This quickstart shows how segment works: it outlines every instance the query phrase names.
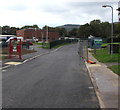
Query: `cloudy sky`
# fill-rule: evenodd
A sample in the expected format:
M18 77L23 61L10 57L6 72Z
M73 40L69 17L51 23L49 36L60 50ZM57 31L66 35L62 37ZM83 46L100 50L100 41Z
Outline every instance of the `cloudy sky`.
M0 0L0 15L1 13L0 20L0 26L8 25L11 26L21 27L25 25L31 25L36 24L40 27L43 27L44 25L53 26L51 27L67 24L78 24L82 25L83 24L88 23L92 20L96 19L100 19L102 21L107 21L111 22L111 9L107 7L108 8L102 8L102 5L109 5L113 6L114 10L114 21L117 22L118 20L118 13L116 10L118 7L118 1L120 0L89 0L89 3L88 0Z

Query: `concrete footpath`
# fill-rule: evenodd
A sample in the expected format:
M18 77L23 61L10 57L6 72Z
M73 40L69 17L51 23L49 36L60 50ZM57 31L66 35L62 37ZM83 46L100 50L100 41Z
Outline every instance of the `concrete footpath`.
M118 105L118 97L119 99L118 95L119 97L118 93L119 93L118 91L120 87L118 84L119 82L118 83L119 76L111 71L111 70L106 67L108 66L104 64L97 61L91 54L90 52L89 54L89 59L96 62L96 64L90 64L86 63L90 76L95 87L95 90L99 100L101 108L120 108L120 102Z

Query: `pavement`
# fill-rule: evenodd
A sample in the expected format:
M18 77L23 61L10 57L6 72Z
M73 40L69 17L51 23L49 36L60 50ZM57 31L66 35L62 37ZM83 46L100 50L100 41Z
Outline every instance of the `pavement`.
M118 100L119 96L118 98L118 91L120 87L118 84L119 80L118 81L119 77L119 76L111 71L111 70L106 67L108 66L104 64L97 61L91 54L90 52L89 55L89 59L96 62L96 64L90 64L86 63L87 68L91 79L95 89L95 91L97 95L100 105L101 108L120 108ZM44 49L39 49L38 52L26 55L24 55L22 60L21 61L23 62L28 59L32 58L41 54L48 53L50 52L50 50ZM6 60L5 62L10 62ZM3 65L5 64L3 61ZM15 61L12 59L11 59L11 60Z
M120 85L118 85L119 81L119 77L120 78L117 74L113 73L110 69L107 68L107 65L104 64L97 61L91 54L90 52L88 55L90 60L94 61L97 63L95 64L90 64L86 63L90 76L94 85L96 89L95 90L98 97L101 108L120 108L119 104L120 106L120 104L118 100L119 99L119 95L120 95L118 91L120 87Z

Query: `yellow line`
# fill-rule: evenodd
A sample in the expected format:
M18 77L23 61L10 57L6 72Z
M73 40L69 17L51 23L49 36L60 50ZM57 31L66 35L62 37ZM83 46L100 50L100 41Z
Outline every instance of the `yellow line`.
M22 63L20 62L6 62L8 63L4 63L6 64L13 65L17 65Z

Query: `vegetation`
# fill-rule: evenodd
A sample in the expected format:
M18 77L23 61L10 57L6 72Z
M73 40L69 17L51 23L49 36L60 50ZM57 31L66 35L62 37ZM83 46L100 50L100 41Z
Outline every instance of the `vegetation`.
M79 28L75 28L70 31L68 31L64 28L57 27L53 28L55 27L44 26L43 29L46 30L48 28L49 31L54 32L59 32L59 35L62 37L68 36L71 37L88 38L88 36L92 35L97 37L101 37L106 40L104 41L106 42L110 42L111 40L110 41L111 33L111 24L108 22L102 22L99 20L94 20L90 22L80 26ZM24 26L20 28L13 27L7 26L3 26L2 29L2 34L11 34L15 35L16 34L16 30L27 28L40 28L36 25L27 25L25 26ZM116 42L120 42L120 24L116 23L115 25L114 23L114 42L115 40L116 38Z
M119 52L118 54L112 54L112 55L108 53L108 51L105 47L104 49L96 50L96 54L93 54L93 56L99 61L104 63L117 62L118 62L118 59L120 56ZM91 52L93 53L93 51Z
M69 31L68 32L65 28L61 27L63 28L59 27L54 27L44 26L42 29L46 30L48 27L48 31L55 32L59 32L60 37L66 37L64 36L73 37L84 38L88 38L88 36L92 35L96 37L101 37L106 40L104 41L107 42L105 41L110 42L111 32L111 23L107 22L102 22L98 19L95 20L93 20L89 23L85 23L87 24L82 25L78 28L75 28ZM41 29L37 26L39 25L28 25L24 26L20 28L16 27L4 26L2 28L2 34L10 35L14 35L16 34L16 30L27 28L35 28L39 29L37 28ZM120 23L114 23L114 41L116 42L120 42Z
M107 68L111 69L114 73L115 73L119 75L120 75L119 69L120 71L120 65L114 65Z
M112 44L110 43L104 43L103 42L102 47L105 48L110 44ZM115 43L111 43L113 44L120 44L120 42L115 42Z
M42 45L42 43L36 42L32 44L36 45Z

